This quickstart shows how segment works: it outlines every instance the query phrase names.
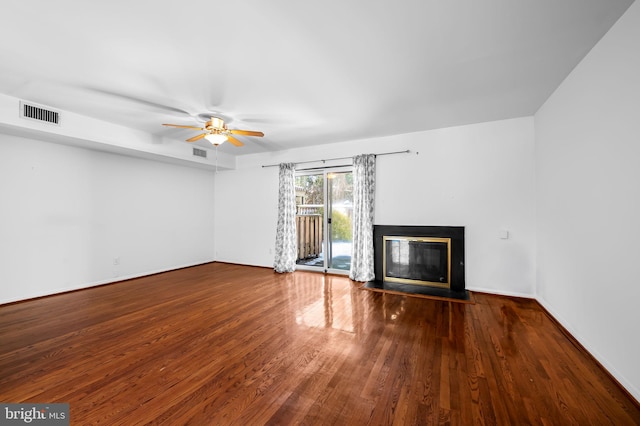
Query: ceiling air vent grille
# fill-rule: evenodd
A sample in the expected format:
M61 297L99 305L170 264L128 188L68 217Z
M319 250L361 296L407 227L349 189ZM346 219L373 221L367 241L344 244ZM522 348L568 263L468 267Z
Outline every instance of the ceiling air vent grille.
M58 125L60 124L60 113L56 111L33 104L20 101L20 115L21 117L47 123Z
M204 158L207 158L207 151L203 149L195 148L194 146L193 151L193 155L196 156Z

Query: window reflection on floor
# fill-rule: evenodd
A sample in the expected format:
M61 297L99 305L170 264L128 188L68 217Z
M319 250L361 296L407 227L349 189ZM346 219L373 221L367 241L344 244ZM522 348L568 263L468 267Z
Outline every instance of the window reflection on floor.
M352 284L348 278L342 277L324 276L319 280L316 273L310 273L296 272L287 286L288 300L296 302L291 308L297 325L310 328L331 328L351 333L355 333L353 314L355 301L352 296Z

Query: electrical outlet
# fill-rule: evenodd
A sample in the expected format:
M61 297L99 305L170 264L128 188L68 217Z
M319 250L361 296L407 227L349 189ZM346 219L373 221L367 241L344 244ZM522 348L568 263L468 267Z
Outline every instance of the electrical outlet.
M113 260L113 265L119 265L120 263L120 257L114 257Z

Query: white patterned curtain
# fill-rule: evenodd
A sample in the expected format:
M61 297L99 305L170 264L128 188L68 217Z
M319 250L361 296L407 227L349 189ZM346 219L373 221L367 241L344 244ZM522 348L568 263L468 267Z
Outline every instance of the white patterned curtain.
M296 211L295 188L295 165L292 163L283 163L279 165L279 178L278 215L274 267L275 271L281 273L295 271L297 254L296 239L296 226L295 219Z
M364 154L353 157L353 238L350 275L351 280L363 282L373 280L375 276L374 265L373 227L374 211L375 177L375 154Z

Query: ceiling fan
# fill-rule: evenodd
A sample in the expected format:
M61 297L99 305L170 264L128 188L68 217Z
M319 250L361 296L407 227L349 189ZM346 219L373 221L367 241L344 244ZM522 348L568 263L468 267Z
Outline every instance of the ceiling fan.
M186 125L168 124L163 124L164 126L200 130L205 132L186 140L188 142L194 142L204 138L210 142L216 147L228 140L232 144L238 147L245 145L240 141L231 135L253 136L264 137L264 133L257 131L242 130L236 129L228 129L223 119L212 116L210 120L205 123L203 127L190 126Z

